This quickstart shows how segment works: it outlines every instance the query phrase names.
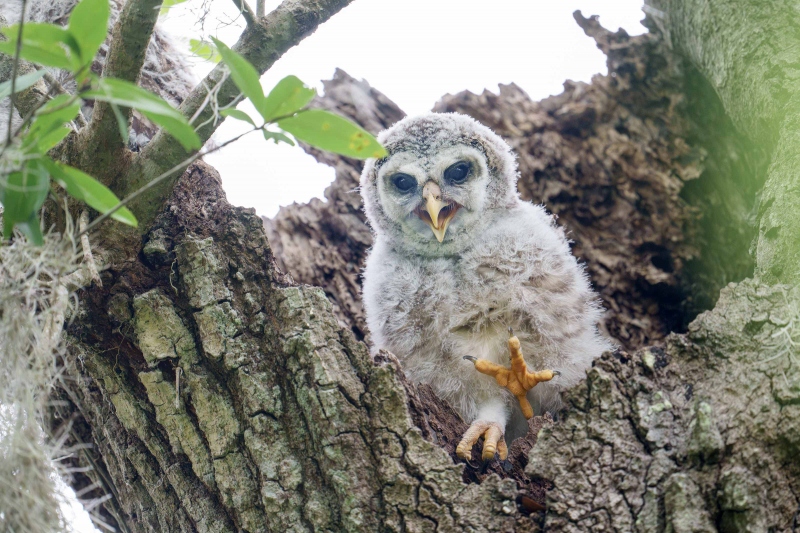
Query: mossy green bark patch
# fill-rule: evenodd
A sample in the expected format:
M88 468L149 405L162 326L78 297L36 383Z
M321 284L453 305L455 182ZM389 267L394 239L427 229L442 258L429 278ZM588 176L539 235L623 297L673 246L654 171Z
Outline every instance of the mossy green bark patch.
M176 312L171 301L157 288L133 298L134 316L134 330L138 339L139 347L145 359L150 366L155 366L160 360L174 358L181 360L181 364L192 364L197 358L194 340L190 332Z
M230 298L230 292L224 282L228 275L229 270L227 261L216 252L213 243L213 238L203 239L187 238L176 250L181 275L191 306L198 309Z

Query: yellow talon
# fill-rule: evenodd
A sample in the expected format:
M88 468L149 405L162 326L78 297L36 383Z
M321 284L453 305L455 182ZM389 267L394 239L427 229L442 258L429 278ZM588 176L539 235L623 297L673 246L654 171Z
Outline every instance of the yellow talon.
M528 419L534 416L533 409L527 398L527 392L541 382L549 381L561 373L550 370L544 370L537 372L529 372L520 347L520 341L513 333L507 342L510 353L511 367L507 368L484 359L479 359L468 356L464 358L473 362L478 372L494 377L499 385L507 389L517 398L524 416Z
M478 420L473 422L469 428L464 434L456 449L456 454L461 458L468 461L471 457L472 447L482 435L484 437L484 441L482 453L482 459L486 461L491 459L497 454L501 460L505 460L508 455L508 449L504 438L502 429L498 423Z

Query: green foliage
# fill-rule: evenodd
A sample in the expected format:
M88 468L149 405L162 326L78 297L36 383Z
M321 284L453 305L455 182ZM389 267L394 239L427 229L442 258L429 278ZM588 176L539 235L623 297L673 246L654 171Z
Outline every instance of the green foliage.
M231 76L237 86L245 97L249 98L252 103L262 116L264 116L263 108L266 102L266 98L260 83L260 76L254 67L244 58L232 50L219 40L211 37L222 59L230 71Z
M289 116L299 111L309 104L316 94L315 90L307 87L296 77L291 75L281 79L265 100L263 108L259 110L265 121L271 121L277 118Z
M39 161L27 161L20 171L11 172L7 177L0 190L0 202L4 205L3 220L3 234L5 239L9 239L16 224L31 241L40 245L43 241L36 214L46 198L49 190L49 175Z
M164 0L160 11L160 15L164 15L168 12L170 8L183 3L188 0Z
M273 140L277 145L279 142L283 142L292 146L296 145L289 137L284 134L279 132L275 132L264 129L263 134L265 140Z
M98 211L132 227L138 225L135 217L106 186L84 172L51 159L47 154L76 130L74 123L86 99L107 103L115 114L122 139L127 143L128 123L120 108L134 109L149 119L177 141L189 154L188 164L195 157L203 142L184 115L158 96L132 83L119 79L99 77L91 72L92 62L108 34L109 0L81 0L72 12L66 28L51 24L27 23L21 29L17 24L1 30L7 40L0 42L0 53L15 55L20 41L19 57L43 66L65 70L78 82L79 92L46 99L0 149L0 202L3 206L3 236L8 240L17 226L34 244L43 242L37 214L51 189L51 179L71 196ZM382 157L387 153L373 136L349 120L324 110L306 108L317 93L293 75L285 77L266 96L261 86L259 73L247 60L213 37L213 44L197 40L191 42L192 51L205 59L224 62L233 81L245 97L250 99L261 117L258 121L243 111L233 108L221 109L218 115L246 122L256 131L260 130L266 140L295 145L287 133L302 141L322 149L357 158ZM45 69L17 77L14 92L24 92L45 75ZM0 83L0 98L11 95L11 82ZM186 0L166 0L162 6L168 8ZM276 126L283 131L270 130L267 126Z
M82 0L74 9L69 19L68 30L74 37L77 42L79 48L77 52L82 65L90 64L94 58L107 36L107 31L109 14L109 0Z
M234 82L244 95L249 98L265 123L262 128L265 139L294 144L285 134L264 129L267 124L274 123L283 130L291 134L297 139L324 150L359 159L386 156L386 151L371 134L348 119L324 110L306 108L316 94L315 90L306 86L301 80L292 75L282 78L268 96L264 96L258 73L250 63L219 40L213 40ZM254 120L244 112L236 110L225 110L220 114L245 121L256 127Z
M136 109L175 138L187 151L201 148L201 142L199 137L183 115L160 97L132 83L122 80L111 78L98 78L93 89L82 93L83 97L107 102L114 105Z
M217 48L208 42L196 39L190 39L190 48L191 52L201 58L214 63L219 63L222 58Z
M76 199L83 201L96 210L102 213L109 212L118 205L119 201L112 191L87 174L70 166L44 159L43 162L55 181ZM123 206L111 214L111 218L135 227L139 224L135 217L127 208Z
M19 76L16 80L14 87L17 92L22 91L33 85L44 76L45 72L43 69L25 75ZM0 84L0 100L11 95L11 89L12 81L10 80Z
M39 23L29 23L24 26L21 42L20 58L43 65L67 70L71 70L79 65L79 59L73 56L74 52L79 50L79 46L73 35L66 29L51 24ZM0 43L0 52L10 55L15 55L20 26L14 25L3 29L3 33L9 40Z
M0 161L4 170L0 176L0 202L3 206L3 237L9 239L16 225L33 243L41 244L43 239L38 220L38 211L49 193L51 177L75 197L104 214L114 208L121 202L109 189L87 174L50 160L45 154L64 140L73 130L71 123L79 115L83 99L92 97L93 92L102 94L97 100L120 98L128 107L141 108L143 113L187 145L199 147L199 139L181 114L158 97L134 86L133 90L116 80L99 79L91 73L91 63L107 36L109 0L82 0L73 10L66 28L44 23L29 23L22 26L20 57L35 63L68 71L81 83L91 82L93 88L76 95L61 95L43 102L20 131L3 145L4 161ZM15 56L20 29L19 24L2 29L7 40L0 43L0 52ZM18 77L13 89L18 93L31 87L46 73L41 70ZM136 218L124 207L111 216L127 224L136 225ZM0 84L0 97L11 95L11 82Z
M248 114L243 111L236 109L224 109L220 111L221 116L229 117L246 122L250 124L255 128L257 127L254 121Z
M373 136L349 120L324 110L312 109L278 121L278 126L300 140L324 150L359 159L377 158L386 156L386 151Z

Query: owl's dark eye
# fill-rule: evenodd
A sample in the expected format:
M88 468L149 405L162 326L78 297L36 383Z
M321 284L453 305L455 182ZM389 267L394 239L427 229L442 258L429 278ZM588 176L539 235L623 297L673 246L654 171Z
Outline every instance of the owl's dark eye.
M415 179L411 176L407 174L398 173L391 177L391 180L395 187L401 192L406 193L412 190L416 187L417 183Z
M452 165L445 170L444 175L445 180L454 184L460 184L464 183L469 175L471 167L470 163L462 161Z

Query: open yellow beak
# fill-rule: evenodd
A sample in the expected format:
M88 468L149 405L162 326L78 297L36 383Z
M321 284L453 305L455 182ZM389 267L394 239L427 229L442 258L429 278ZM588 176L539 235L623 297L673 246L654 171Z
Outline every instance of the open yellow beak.
M418 214L431 228L439 243L441 243L445 236L448 224L452 219L458 209L458 205L454 203L449 204L442 201L441 189L435 182L428 181L423 188L424 210L419 210Z

